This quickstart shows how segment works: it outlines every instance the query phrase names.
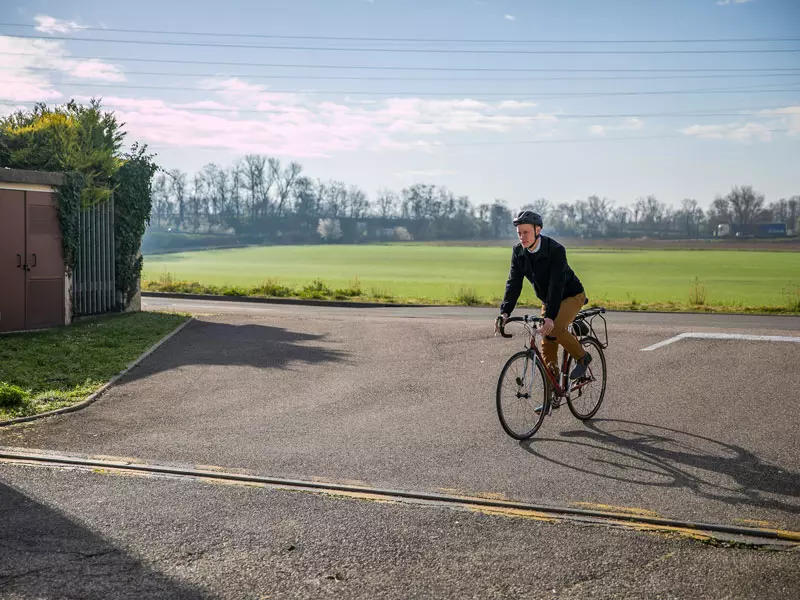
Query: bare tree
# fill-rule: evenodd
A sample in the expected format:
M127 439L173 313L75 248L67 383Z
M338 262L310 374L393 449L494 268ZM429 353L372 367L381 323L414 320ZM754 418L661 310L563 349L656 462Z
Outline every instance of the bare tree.
M348 216L352 218L363 218L367 214L369 207L369 202L366 193L356 186L350 186L347 191L348 201Z
M790 213L788 200L784 198L769 204L766 209L770 219L774 221L788 224L790 221Z
M273 184L273 180L270 176L270 171L267 167L267 158L261 155L256 155L248 154L244 158L241 168L244 175L244 188L249 191L251 219L254 221L258 221L267 215L269 211L269 195Z
M798 229L800 229L800 196L792 196L787 202L789 213L789 222L787 223L787 227L797 233Z
M685 198L682 202L681 209L677 216L682 222L688 237L699 236L700 225L704 219L704 214L696 199Z
M544 198L538 198L533 202L522 206L520 210L530 210L537 213L543 217L543 218L547 217L548 213L552 210L552 206L550 202Z
M276 191L275 196L276 196L274 208L275 214L279 217L283 217L290 197L292 195L297 179L301 176L302 166L296 162L291 162L282 172L280 161L276 158L270 158L268 162L269 166L269 176L270 182L274 182Z
M326 216L334 218L346 215L348 198L346 185L340 181L332 181L323 187L324 199L324 212Z
M383 189L378 192L376 200L377 211L379 216L386 219L396 215L395 211L398 204L398 198L396 193L387 189Z
M746 225L754 223L756 217L762 209L764 202L764 196L755 192L751 186L735 186L730 193L726 197L732 207L734 223L741 225Z
M164 172L160 172L154 177L151 189L152 203L152 215L153 213L156 228L161 228L170 221L172 210L172 204L170 200L169 187L167 176Z
M650 195L645 198L637 198L634 209L637 216L637 222L645 224L651 227L659 226L665 219L669 211L667 205L658 201L655 196Z
M207 213L207 202L206 181L201 173L196 173L193 178L193 186L192 193L188 195L187 202L187 211L192 231L199 232L203 215Z
M631 219L631 211L625 207L617 207L612 213L610 219L613 225L620 233L624 232L627 224Z
M609 218L614 203L605 198L601 198L595 194L587 198L586 205L586 225L590 228L596 230L602 230L605 226Z
M177 229L180 230L183 228L186 214L186 185L187 175L178 169L169 170L170 184L170 189L174 198L178 213L177 224Z

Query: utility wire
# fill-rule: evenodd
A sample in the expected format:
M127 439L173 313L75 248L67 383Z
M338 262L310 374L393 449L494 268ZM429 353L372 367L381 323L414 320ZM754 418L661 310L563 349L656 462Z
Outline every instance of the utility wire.
M310 46L294 46L191 42L145 40L124 40L105 38L86 38L71 36L45 36L10 34L5 37L20 39L106 43L116 43L178 47L236 48L304 51L347 52L463 54L488 54L497 55L501 54L524 55L619 55L724 54L778 53L799 53L800 48L778 49L772 48L750 49L722 49L676 50L516 50L494 49L461 49L381 48L370 47L366 48Z
M398 91L329 90L277 89L264 89L259 92L269 94L342 95L397 96L402 95L425 96L514 96L534 97L544 99L583 98L617 96L689 95L698 94L729 94L750 93L754 94L792 92L800 91L800 87L769 89L765 86L752 86L748 87L695 89L691 90L676 90L613 92L574 92L570 93L552 92L547 93L531 92L436 92ZM230 88L223 87L191 88L183 86L163 86L105 83L68 83L72 87L108 88L171 91L202 91L207 92L230 91ZM4 81L0 80L0 84L13 84L15 81ZM800 82L791 82L790 85L798 85Z
M94 60L167 64L183 64L229 66L248 66L282 68L294 68L361 70L411 71L432 72L522 72L619 73L648 73L661 72L666 73L707 72L735 73L772 71L783 72L800 72L800 68L726 68L704 69L699 68L679 69L640 68L618 69L527 68L463 67L420 67L398 66L344 65L267 63L259 63L236 61L216 61L167 59L161 58L153 59L133 57L81 56L49 56L50 59L75 60ZM0 55L42 57L40 53L0 52Z
M104 32L146 34L246 38L307 40L342 41L437 43L498 43L521 44L599 44L603 43L622 44L666 43L742 43L789 42L800 41L800 38L793 37L761 38L693 38L659 39L618 39L614 40L602 39L587 40L561 39L462 39L383 37L290 35L209 32L114 28L80 26L76 28L82 31L99 31ZM40 28L42 25L0 22L0 27Z
M780 73L752 73L713 75L642 75L620 76L573 76L551 77L408 77L373 76L309 75L287 75L240 73L204 73L149 71L124 71L124 75L164 76L175 77L232 77L253 79L296 80L330 80L353 81L405 81L424 82L497 81L619 81L697 79L755 78L770 77L795 77L800 75L800 68L796 72ZM64 68L42 67L20 67L8 66L0 66L0 70L16 70L22 68L27 71L48 72L64 72Z

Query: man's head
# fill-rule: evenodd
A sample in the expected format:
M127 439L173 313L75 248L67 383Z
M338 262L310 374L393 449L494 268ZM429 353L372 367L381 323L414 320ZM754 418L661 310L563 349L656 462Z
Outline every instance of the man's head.
M537 213L527 210L523 210L513 219L513 223L516 227L518 236L522 245L526 248L530 248L535 245L539 237L543 224L542 217Z

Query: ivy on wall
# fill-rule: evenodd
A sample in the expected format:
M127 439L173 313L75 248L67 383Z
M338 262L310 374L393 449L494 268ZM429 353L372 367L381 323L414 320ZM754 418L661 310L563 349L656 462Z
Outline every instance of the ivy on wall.
M74 270L76 264L80 234L79 229L79 216L81 209L81 197L85 183L85 178L81 173L73 171L64 174L64 183L58 187L57 197L58 201L58 213L62 234L62 245L64 261L67 274L70 275Z
M151 185L153 176L158 168L151 155L145 154L145 148L134 144L129 154L124 158L121 166L114 177L114 214L116 289L122 294L123 305L127 305L136 293L142 268L142 258L140 253L141 241L150 218L152 204L151 195Z

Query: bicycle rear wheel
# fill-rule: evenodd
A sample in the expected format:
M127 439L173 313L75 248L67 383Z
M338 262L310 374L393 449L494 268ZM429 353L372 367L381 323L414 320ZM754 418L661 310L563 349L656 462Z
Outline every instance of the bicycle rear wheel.
M515 439L524 440L533 436L540 426L548 410L548 387L543 368L539 360L528 351L520 351L509 358L501 371L498 381L496 395L496 403L500 423L507 434ZM539 406L544 408L537 413L535 409Z
M575 417L581 420L589 419L597 413L604 398L607 377L606 362L600 343L593 338L586 338L581 339L581 346L591 355L592 359L584 378L570 381L570 389L567 399L570 410ZM567 375L576 362L570 355L567 365Z

